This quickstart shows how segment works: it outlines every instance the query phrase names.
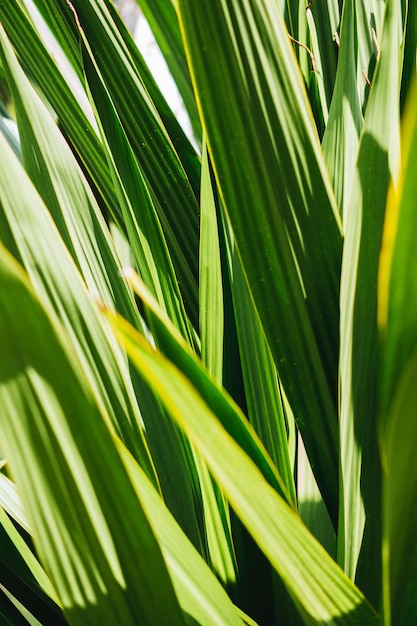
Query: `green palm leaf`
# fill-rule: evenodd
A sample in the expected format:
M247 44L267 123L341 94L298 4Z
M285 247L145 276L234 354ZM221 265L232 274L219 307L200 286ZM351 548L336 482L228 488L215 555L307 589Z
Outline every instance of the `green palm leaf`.
M10 0L0 3L0 622L7 624L184 624L242 626L373 624L407 626L416 622L417 551L414 495L417 479L415 463L416 289L414 254L416 127L416 8L410 0L210 0L139 0L182 95L195 135L187 136L119 14L120 0Z
M337 358L338 309L337 300L341 243L340 228L333 197L300 76L280 13L274 2L213 1L201 11L198 3L179 0L180 14L198 100L219 189L236 238L236 244L267 341L305 442L316 476L334 520L337 516L337 466L335 460L338 448L335 365Z
M416 212L415 191L416 184L414 166L417 147L416 102L416 87L414 81L403 128L404 160L399 184L390 190L385 227L379 278L379 322L381 334L381 351L384 356L381 371L381 433L384 473L383 493L384 531L383 535L384 581L387 589L384 606L387 624L412 623L417 615L414 598L416 576L414 564L415 556L415 504L413 496L416 477L415 456L415 383L417 334L414 320L417 302L414 256L413 227Z
M2 292L7 295L3 300L0 317L0 331L3 348L0 394L3 411L0 433L18 485L30 515L39 554L49 573L70 622L80 624L106 623L111 624L162 623L185 624L178 604L160 550L126 473L99 405L79 372L79 364L71 354L70 344L51 311L45 311L35 296L22 271L2 247L0 257L0 280ZM22 317L16 315L16 302ZM106 487L111 476L111 488Z
M377 411L377 376L378 348L377 321L377 273L388 186L392 177L396 177L399 163L399 96L398 69L402 63L403 18L399 3L388 1L381 44L381 58L377 68L366 111L350 199L344 216L345 234L341 281L341 407L340 411L342 452L341 465L343 492L343 525L339 537L339 557L346 571L378 606L380 601L379 565L380 553L380 462L378 453L376 425Z
M153 350L139 334L116 319L113 323L116 334L127 350L136 366L204 457L213 475L218 481L234 509L281 576L306 624L358 624L375 624L378 618L361 594L336 565L323 548L313 538L297 516L263 478L258 469L243 451L226 432L202 398L199 392L181 372L160 354ZM244 484L240 476L245 476Z

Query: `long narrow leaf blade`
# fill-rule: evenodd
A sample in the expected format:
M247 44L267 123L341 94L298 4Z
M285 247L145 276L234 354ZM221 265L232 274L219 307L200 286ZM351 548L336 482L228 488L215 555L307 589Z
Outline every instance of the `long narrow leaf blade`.
M214 0L208 4L187 0L179 0L180 15L198 101L218 184L236 239L237 247L262 326L281 379L297 420L319 484L334 521L337 516L337 468L338 440L336 410L337 403L338 289L341 249L340 223L301 78L277 3L271 0L260 1Z
M99 140L86 112L77 100L41 38L18 2L0 3L0 19L5 30L19 57L21 63L27 72L41 87L53 109L57 115L61 125L78 154L101 193L117 224L120 220L119 209L114 200L114 193L104 154L101 148Z
M215 416L193 386L177 368L159 353L152 349L140 335L114 319L112 325L119 339L123 343L136 366L167 407L171 414L204 457L211 471L244 524L282 578L306 624L348 625L360 623L364 626L378 623L378 617L362 595L308 531L294 512L265 480L251 460L225 431Z
M201 395L213 411L221 415L223 426L253 460L270 484L290 502L285 486L260 441L248 424L246 419L239 409L209 374L184 342L163 314L145 287L133 274L129 279L135 291L143 301L146 309L150 325L158 342L159 348L169 359L179 367L195 386ZM117 317L118 323L128 331L129 327L122 318Z
M399 186L392 186L388 201L380 266L378 311L381 340L381 353L382 357L380 390L381 438L384 472L383 495L383 518L384 522L383 543L384 605L387 625L413 623L416 619L415 596L414 592L416 576L415 570L416 546L417 519L414 496L417 479L415 456L415 447L417 435L415 418L417 403L416 391L417 343L416 321L417 309L417 280L415 259L415 237L414 226L417 216L415 163L417 156L417 92L415 82L412 86L402 132L403 160Z
M323 138L322 146L324 156L327 162L340 213L344 215L345 205L349 199L359 143L359 137L363 121L356 79L355 34L355 14L353 2L348 2L343 4L343 10L340 37L340 44L339 59L328 121Z
M223 289L221 271L219 236L216 205L212 185L210 167L206 143L203 139L202 178L201 188L200 237L199 273L200 281L200 331L202 359L211 375L221 384L223 367L224 317L223 296Z
M130 482L98 406L79 371L79 364L70 354L70 345L51 312L47 313L36 298L24 274L2 246L0 250L0 284L3 297L0 312L0 335L3 352L0 367L0 405L2 409L0 435L14 475L31 518L35 541L42 561L50 575L70 622L79 625L108 624L132 626L136 624L185 624L182 616L160 550Z
M189 178L199 176L198 159L193 148L189 146L192 167L189 173L176 150L155 104L130 51L119 32L103 0L91 0L87 3L74 0L70 8L65 0L48 0L49 10L54 11L57 1L63 15L65 28L75 32L74 36L78 37L78 23L84 31L93 50L95 59L146 181L151 191L167 241L187 310L193 324L197 327L198 309L197 269L198 249L198 222L199 208L195 194L200 179L194 184Z
M225 626L243 626L237 611L219 582L207 564L195 550L168 511L142 471L123 447L119 444L120 453L138 495L149 518L158 520L155 531L173 581L174 586L183 610L190 614L203 626L215 626L220 623Z
M342 266L340 306L341 314L340 390L341 396L340 421L341 434L342 512L339 539L339 558L349 576L353 577L375 606L379 606L381 589L380 564L380 494L381 472L377 441L377 373L378 369L377 286L378 265L388 188L391 180L397 176L399 161L399 88L398 72L402 64L403 17L400 2L388 0L381 43L381 56L370 93L363 126L351 195L344 217L345 229L345 241Z
M1 48L12 89L22 137L22 148L25 164L50 210L49 214L16 158L6 144L1 151L0 193L2 221L0 230L5 244L27 268L37 292L58 311L74 341L74 348L83 362L92 387L97 389L116 428L136 458L140 459L150 476L154 475L153 464L144 438L139 411L133 392L125 356L118 351L97 323L97 317L92 298L87 294L86 286L113 308L117 301L117 308L125 311L134 324L137 317L131 296L120 277L120 263L114 253L107 230L94 198L71 153L49 114L36 95L18 65L4 32L0 29ZM67 249L57 231L56 225L64 237ZM74 262L86 283L81 280ZM6 142L0 136L0 145ZM49 250L44 246L47 239Z
M106 89L94 58L93 52L83 32L81 31L83 42L83 59L88 89L100 129L115 187L118 193L129 240L141 276L167 314L186 339L192 344L192 337L177 280L167 245L151 195L136 160L129 142Z

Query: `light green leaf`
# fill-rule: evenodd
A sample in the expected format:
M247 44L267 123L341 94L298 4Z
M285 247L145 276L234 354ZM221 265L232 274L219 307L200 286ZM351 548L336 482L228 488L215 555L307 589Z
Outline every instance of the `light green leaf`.
M14 483L8 477L1 473L0 474L0 506L6 511L8 515L20 525L22 529L29 533L30 533L30 529L21 499Z
M96 115L114 184L119 200L131 248L141 276L159 303L189 343L193 344L192 335L184 308L175 273L151 194L140 170L126 135L103 82L94 58L93 52L82 30L84 67L91 103Z
M140 335L117 320L113 320L114 330L143 376L159 396L171 414L204 457L213 476L222 488L231 505L279 574L294 600L306 624L368 625L377 623L379 618L359 591L347 578L316 540L311 535L294 512L266 481L255 465L224 429L197 390L173 364L153 349Z
M355 7L354 2L344 2L340 35L340 44L339 59L328 121L323 138L322 146L324 156L328 166L340 213L343 217L345 210L345 206L349 200L359 143L359 137L363 121L360 102L357 87L355 33Z
M412 570L415 557L416 515L414 494L417 481L415 457L416 427L416 363L417 335L415 322L417 311L417 276L416 271L414 226L417 213L417 182L415 174L415 161L417 157L417 119L416 112L417 94L415 80L411 89L402 131L402 151L403 161L399 184L391 187L388 203L380 265L378 315L381 338L381 373L380 396L382 457L384 470L383 493L384 520L383 531L384 616L386 625L414 623L417 614L414 599L415 574Z
M0 31L2 53L10 80L22 137L21 145L24 161L49 209L49 213L34 189L17 159L6 144L0 153L2 164L0 175L2 220L0 226L3 241L27 269L37 292L44 301L50 302L61 317L73 341L74 349L81 361L91 386L103 401L115 427L129 447L156 482L155 472L143 434L142 421L132 387L125 357L100 325L92 298L85 288L112 308L117 304L118 309L125 312L134 323L138 323L138 315L130 294L120 275L120 263L115 255L106 226L97 206L94 197L70 151L49 114L35 93L18 65L4 31ZM67 248L57 232L57 227L64 238ZM0 145L7 142L0 136ZM84 277L84 284L75 265Z
M28 622L23 616L21 611L16 606L17 602L5 588L3 588L2 593L0 597L0 613L1 623L5 626L28 626ZM34 624L34 626L38 626L39 622Z
M131 383L126 361L122 370L115 360L114 349L119 353L119 348L101 325L94 302L88 293L43 204L7 144L0 152L3 165L0 169L1 209L6 213L0 223L1 236L26 265L34 285L44 300L53 302L73 341L73 348L77 353L92 387L106 404L119 435L155 483L160 485L168 504L196 545L200 545L200 538L189 480L189 469L176 430L160 405L139 378L132 376ZM70 202L70 190L83 185L71 159L65 159L63 169L70 178L64 199L68 201L68 225L74 235L68 238L70 246L74 238L78 244L87 224L82 216L78 221L73 209L83 209L85 198L81 193L79 207ZM52 171L56 171L56 166L62 156L62 140L46 115L42 115L36 122L46 143L46 155L50 149L54 156ZM114 261L108 256L106 262L109 271L103 278L113 280L114 290L109 293L108 300L120 294L122 307L129 312L122 304L129 293L119 271L114 271ZM83 255L90 249L91 264L86 257L87 272L92 265L100 226L99 219L93 228L87 228L87 236L81 239L86 247L78 246ZM59 176L56 180L61 199L65 189ZM126 388L133 383L136 395L126 396ZM60 204L55 201L51 207L59 214ZM106 238L101 240L101 254L105 253ZM32 113L37 110L36 101L30 99ZM43 128L49 128L49 142L42 132ZM40 184L46 185L49 181L44 173ZM146 425L146 443L144 439L142 418ZM129 405L126 400L133 402L128 420ZM142 412L138 415L137 400ZM148 444L153 453L150 458ZM27 137L31 137L29 126ZM45 237L49 247L45 248Z
M25 540L19 533L4 510L0 506L0 540L2 545L0 564L0 571L1 583L14 598L24 606L30 606L31 612L37 619L63 626L66 622L62 612L62 607L52 584L42 567Z
M249 420L275 464L285 484L290 503L296 508L296 499L293 468L290 460L287 427L286 413L284 408L281 388L274 363L268 346L264 338L258 316L243 275L240 259L235 250L232 254L232 264L233 278L232 289L242 371Z
M222 380L224 326L223 293L220 256L219 236L215 201L212 184L206 144L203 138L202 179L201 187L200 238L199 272L200 276L200 323L201 351L202 359L211 375L221 384Z
M186 141L187 147L176 146L176 137L165 125L153 96L161 97L154 80L148 85L145 80L150 77L149 70L137 66L140 55L126 44L108 10L104 0L73 1L70 9L65 0L46 0L51 12L59 6L62 17L62 28L78 33L77 19L94 51L94 58L152 195L165 235L188 314L194 326L198 324L198 298L197 275L199 206L196 197L199 185L200 167L198 157L176 120L172 122L181 138L181 144ZM182 159L175 149L182 150Z
M189 348L161 310L144 285L135 274L129 273L128 278L133 288L145 305L149 323L157 342L159 348L190 380L213 411L221 417L223 426L253 460L270 484L276 489L289 501L290 500L283 482L262 444L238 407L228 395L209 374ZM127 332L130 328L122 318L118 317L117 321Z
M155 532L172 578L174 587L183 610L191 615L203 626L215 626L219 624L226 626L242 626L242 622L239 616L240 612L231 602L225 591L206 563L191 544L173 518L150 483L146 476L121 443L116 441L121 456L144 509L150 520L159 520L155 527Z
M224 314L223 291L217 211L211 176L211 171L205 138L203 136L202 157L202 171L200 209L200 244L199 265L201 358L208 372L217 383L221 386L223 378L224 324ZM220 489L214 483L203 460L197 454L197 465L201 486L209 556L212 568L226 585L236 585L237 569L230 524L230 517L227 504Z
M337 460L338 441L336 407L337 381L335 377L338 340L338 286L341 250L340 223L302 81L278 5L272 0L262 1L214 0L208 4L187 0L179 0L180 17L196 93L219 190L235 236L236 245L265 336L304 440L316 476L334 521L337 516Z
M342 501L339 540L339 561L376 607L380 605L380 510L380 478L381 472L376 430L377 404L378 341L377 326L377 276L383 224L388 189L391 178L397 177L399 162L399 69L402 65L403 18L400 4L394 0L387 1L381 45L381 56L373 81L365 116L351 196L344 215L345 241L342 266L340 307L341 313L341 344L340 351L341 407L340 412Z
M49 573L70 622L78 625L104 623L109 625L162 624L185 624L177 602L160 550L130 482L99 407L80 373L79 363L71 354L71 346L51 310L47 313L36 298L22 271L2 246L0 252L0 287L4 295L0 312L0 338L3 349L0 370L1 441L30 518L40 559Z
M297 452L297 498L299 515L307 527L316 538L332 557L336 559L336 535L323 500L319 491L313 474L301 439L299 437Z
M120 221L118 205L115 201L111 180L105 159L98 137L89 120L88 115L82 108L62 75L48 50L21 7L20 3L14 1L0 4L0 18L3 26L10 40L17 52L20 60L25 69L41 87L49 102L58 117L61 126L66 134L70 139L70 145L74 146L88 172L97 186L116 222Z

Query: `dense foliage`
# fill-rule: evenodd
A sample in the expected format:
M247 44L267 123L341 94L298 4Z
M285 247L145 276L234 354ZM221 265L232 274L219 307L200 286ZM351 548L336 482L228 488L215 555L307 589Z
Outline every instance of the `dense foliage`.
M417 623L417 518L415 491L417 480L417 269L413 244L417 213L417 61L417 4L407 0L193 0L137 0L151 26L184 101L195 136L185 136L111 0L0 0L0 426L0 624L165 625L405 625Z

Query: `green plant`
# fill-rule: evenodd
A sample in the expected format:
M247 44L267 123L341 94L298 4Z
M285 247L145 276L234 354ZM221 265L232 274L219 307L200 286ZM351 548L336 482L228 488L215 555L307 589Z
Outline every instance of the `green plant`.
M199 624L203 625L276 624L411 624L416 622L416 461L417 276L413 256L416 217L417 101L416 73L417 13L414 3L401 0L287 2L283 0L138 0L155 33L183 97L195 135L195 149L176 120L110 0L0 0L0 57L19 129L22 163L0 132L0 443L3 459L0 475L0 612L2 624Z

